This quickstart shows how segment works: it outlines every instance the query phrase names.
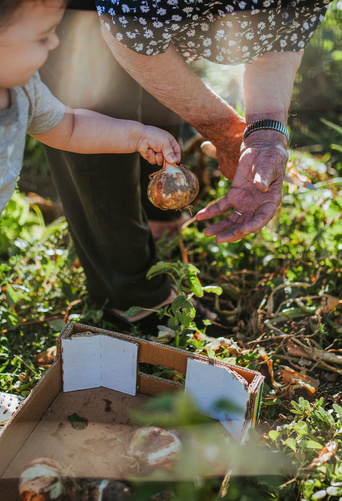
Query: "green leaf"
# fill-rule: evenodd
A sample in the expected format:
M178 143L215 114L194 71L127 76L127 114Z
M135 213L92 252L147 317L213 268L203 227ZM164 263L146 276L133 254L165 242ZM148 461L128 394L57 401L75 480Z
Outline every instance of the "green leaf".
M157 275L165 273L171 273L172 271L176 271L175 266L172 264L167 262L161 261L159 261L154 265L150 268L146 275L147 279L150 279Z
M199 280L195 274L189 273L188 279L192 292L199 297L202 297L203 295L203 289L201 284Z
M141 311L146 309L146 308L138 306L133 306L126 311L120 314L125 317L130 317Z
M321 499L325 498L327 493L326 490L321 490L319 491L318 491L312 495L311 499L316 500Z
M48 325L56 332L60 332L65 326L64 320L62 319L54 319L48 321Z
M24 293L20 290L15 290L8 282L6 286L6 291L8 295L13 302L13 304L19 303L18 302L22 299L29 300L29 299L28 295Z
M305 447L311 449L320 450L324 447L320 443L313 440L307 440L309 441L305 441Z
M269 438L270 436L271 440L276 441L276 440L280 434L280 432L276 430L271 430L269 433Z
M212 285L208 285L203 287L203 291L206 292L213 293L217 295L221 295L223 291L223 289L219 286Z
M222 399L218 399L215 403L215 408L220 411L225 412L230 412L241 413L243 412L243 408L235 403L231 401L226 398L220 398Z
M342 134L342 127L324 118L320 118L321 122L335 130L337 132L341 134ZM340 51L341 52L342 54L342 51Z
M73 428L77 430L84 430L88 425L88 419L83 417L80 417L78 414L74 413L72 415L68 415L68 420Z
M340 418L341 420L342 418L342 407L335 403L331 405Z
M289 438L282 442L295 452L297 451L296 443L295 439L291 438Z
M192 321L196 315L196 310L188 299L183 296L178 296L173 302L171 308L172 312L175 316L181 323L184 327L189 327Z
M200 273L200 271L197 267L192 264L188 264L186 265L182 265L185 266L190 274L196 274Z

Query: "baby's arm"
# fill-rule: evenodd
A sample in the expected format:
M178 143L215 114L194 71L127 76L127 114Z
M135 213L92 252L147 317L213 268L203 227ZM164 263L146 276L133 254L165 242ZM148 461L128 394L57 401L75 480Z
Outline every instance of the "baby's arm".
M139 152L149 163L162 165L164 158L169 163L179 163L181 158L180 146L172 135L165 131L156 127L144 125L136 121L116 119L88 110L79 109L75 110L67 107L65 115L59 124L47 132L32 135L38 140L45 144L54 148L84 154L107 153L128 153Z

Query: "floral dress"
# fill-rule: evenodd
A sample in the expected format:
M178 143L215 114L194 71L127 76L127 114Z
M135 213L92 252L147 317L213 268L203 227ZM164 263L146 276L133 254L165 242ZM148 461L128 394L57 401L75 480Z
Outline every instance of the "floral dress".
M228 0L224 1L218 0L96 0L97 11L106 28L114 35L116 39L132 50L145 55L156 55L164 52L173 43L186 60L204 58L216 63L235 64L251 62L268 51L299 51L304 49L318 25L323 19L330 0Z

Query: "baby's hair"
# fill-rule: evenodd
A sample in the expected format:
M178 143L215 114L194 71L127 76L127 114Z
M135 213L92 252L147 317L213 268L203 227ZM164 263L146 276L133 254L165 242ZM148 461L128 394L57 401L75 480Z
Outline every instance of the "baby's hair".
M19 7L23 4L27 2L44 3L48 3L54 0L0 0L0 30L6 28L11 22L14 15ZM68 0L60 0L61 5L64 7Z

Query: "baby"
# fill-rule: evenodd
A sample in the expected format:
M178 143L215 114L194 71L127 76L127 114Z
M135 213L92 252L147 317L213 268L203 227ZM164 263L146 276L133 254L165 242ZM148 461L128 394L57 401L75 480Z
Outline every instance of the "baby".
M40 80L38 70L45 62L50 51L57 47L59 43L55 30L62 18L66 0L0 0L0 213L12 195L22 164L26 133L34 137L43 143L57 149L79 153L129 153L138 152L150 163L162 166L164 159L171 164L180 162L180 147L174 137L167 132L155 127L147 126L135 121L115 119L89 110L69 108L57 100Z

